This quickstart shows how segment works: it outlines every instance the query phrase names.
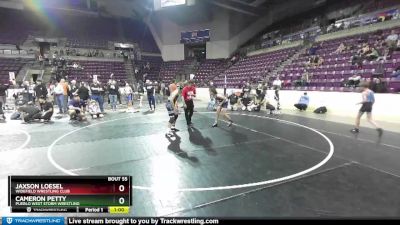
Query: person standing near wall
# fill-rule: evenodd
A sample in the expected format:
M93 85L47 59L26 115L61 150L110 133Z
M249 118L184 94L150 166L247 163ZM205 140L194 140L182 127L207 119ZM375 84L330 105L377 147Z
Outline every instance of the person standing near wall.
M87 83L83 82L81 82L81 84L76 93L77 93L81 100L85 102L85 107L84 105L83 111L86 112L86 105L88 105L88 101L90 97L89 88L87 87Z
M151 81L147 80L146 79L146 83L145 87L147 92L147 95L150 111L155 111L155 96L154 98L155 93L155 89Z
M91 94L91 98L96 101L98 102L101 112L104 113L104 110L103 106L104 102L103 95L102 97L103 88L98 80L94 79L92 85L90 86Z
M76 80L72 80L69 86L69 96L71 100L73 98L73 94L77 93L78 88L79 88L76 82Z
M275 90L275 94L274 99L276 100L277 104L277 110L280 110L280 99L279 92L282 86L282 82L279 77L278 75L275 80L274 80L272 85L274 90Z
M6 103L7 95L8 85L4 84L0 84L0 102L2 103L2 107L6 107Z
M64 79L61 79L59 83L55 86L54 90L55 98L57 104L59 108L59 113L57 114L61 114L66 113L66 110L64 108L64 94L63 96L64 90Z
M63 79L61 79L60 82L62 84L63 90L63 104L64 112L66 113L68 109L68 99L69 87L68 82Z
M161 85L156 81L154 84L155 90L155 94L156 104L161 104L163 100L162 99L161 92L162 88L161 90Z
M115 80L110 80L108 85L109 99L112 111L116 111L117 105L117 100L119 91L118 88L117 84Z
M35 92L35 94L38 99L39 100L43 100L45 101L38 101L40 106L40 109L43 110L43 105L46 101L48 92L46 87L42 82L41 80L37 80L37 84L34 90Z

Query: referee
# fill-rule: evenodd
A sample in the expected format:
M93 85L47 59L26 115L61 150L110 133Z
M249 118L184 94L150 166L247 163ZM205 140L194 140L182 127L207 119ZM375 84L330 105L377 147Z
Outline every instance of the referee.
M192 128L193 124L191 120L193 115L194 109L194 107L193 98L196 97L196 88L193 80L189 80L187 85L183 88L182 93L183 98L184 102L184 106L185 118L188 126Z

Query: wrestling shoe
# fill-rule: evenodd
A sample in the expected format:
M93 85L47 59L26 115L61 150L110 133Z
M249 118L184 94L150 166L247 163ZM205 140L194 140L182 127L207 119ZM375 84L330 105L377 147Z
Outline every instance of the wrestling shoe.
M178 132L180 130L174 127L172 127L171 130L175 132Z
M173 137L173 135L172 131L167 132L165 135L168 139L168 137Z
M350 132L355 133L359 133L359 129L357 128L352 128L354 129L350 130Z

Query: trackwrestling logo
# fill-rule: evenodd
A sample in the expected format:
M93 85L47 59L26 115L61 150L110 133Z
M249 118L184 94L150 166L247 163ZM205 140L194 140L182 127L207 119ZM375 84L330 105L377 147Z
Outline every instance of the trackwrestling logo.
M64 225L64 218L62 217L3 217L2 220L3 225L51 225Z

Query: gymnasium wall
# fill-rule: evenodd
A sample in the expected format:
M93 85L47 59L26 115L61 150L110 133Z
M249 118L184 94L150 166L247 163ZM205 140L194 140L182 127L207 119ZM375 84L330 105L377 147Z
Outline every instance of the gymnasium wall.
M182 44L176 44L174 45L163 45L162 48L162 52L161 50L163 60L166 61L179 61L184 60L184 45Z
M310 98L310 102L308 111L311 111L320 106L325 105L328 109L328 113L332 115L336 115L351 118L355 118L360 106L355 104L361 101L361 93L343 92L329 92L309 91L308 94ZM374 116L377 120L395 123L400 123L400 94L375 94L376 102L373 111ZM286 91L280 91L281 108L284 109L294 110L293 104L297 103L301 95L303 95L304 91ZM209 94L207 88L198 88L197 99L205 102L209 102ZM268 94L273 104L277 103L273 100L274 92L273 90L268 90ZM218 93L223 93L223 89L218 89ZM227 89L228 94L232 89ZM238 89L233 89L236 91L241 91Z

